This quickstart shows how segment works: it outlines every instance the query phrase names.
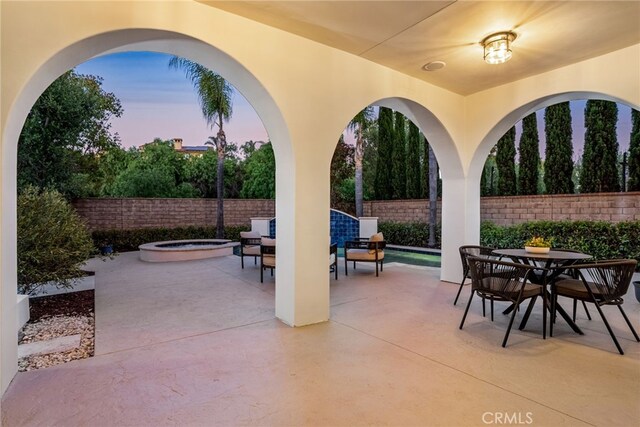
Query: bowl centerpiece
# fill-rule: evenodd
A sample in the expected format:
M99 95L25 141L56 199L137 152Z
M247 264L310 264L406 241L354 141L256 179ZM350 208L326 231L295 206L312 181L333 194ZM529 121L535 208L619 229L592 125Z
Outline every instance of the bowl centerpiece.
M551 248L552 244L551 239L546 239L543 237L539 237L535 236L525 242L525 248L526 252L531 253L545 254L549 252Z

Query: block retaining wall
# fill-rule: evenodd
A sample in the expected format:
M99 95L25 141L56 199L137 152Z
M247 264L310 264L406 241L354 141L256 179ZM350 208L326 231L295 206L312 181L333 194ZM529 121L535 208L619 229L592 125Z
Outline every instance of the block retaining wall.
M509 225L536 220L599 220L613 222L640 220L640 192L628 193L608 193L573 195L557 195L494 197L482 197L481 202L481 219L501 225ZM86 220L90 229L94 230L192 226L215 226L215 215L217 204L216 199L196 199L97 198L76 200L74 205L79 214ZM409 222L426 222L428 217L428 200L364 201L364 215L378 217L380 221ZM243 225L250 226L250 217L271 217L275 215L275 200L227 199L224 202L225 224L230 226ZM441 204L438 200L438 221L441 221Z

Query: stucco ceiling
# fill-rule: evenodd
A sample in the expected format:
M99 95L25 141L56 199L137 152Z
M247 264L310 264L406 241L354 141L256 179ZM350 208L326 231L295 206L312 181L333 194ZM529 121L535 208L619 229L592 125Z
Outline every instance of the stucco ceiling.
M620 49L640 42L640 1L356 1L201 1L204 3L348 52L458 93L466 95ZM509 62L499 65L488 65L482 60L483 50L479 43L486 35L503 30L513 31L518 35L513 44L513 57ZM446 67L437 71L426 72L421 68L430 61L445 61Z

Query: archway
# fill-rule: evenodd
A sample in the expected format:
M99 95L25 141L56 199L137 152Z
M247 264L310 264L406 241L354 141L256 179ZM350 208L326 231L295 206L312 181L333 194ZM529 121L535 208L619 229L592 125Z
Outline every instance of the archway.
M556 94L543 97L533 100L515 109L499 120L483 138L473 154L469 169L469 179L473 182L480 182L480 178L483 171L484 163L490 151L500 138L504 134L519 121L528 115L539 110L552 105L563 102L590 99L600 99L628 105L638 110L638 106L634 106L626 100L621 99L604 93L576 91Z
M442 176L442 257L441 280L454 281L459 280L459 262L458 247L467 241L465 228L464 209L461 209L460 203L464 203L464 192L459 191L459 185L465 186L465 176L460 155L451 135L443 123L428 107L410 99L402 97L388 97L374 100L368 105L373 105L386 107L401 113L418 127L428 140L438 160ZM351 111L352 116L343 123L349 123L355 112Z
M273 143L277 162L281 161L288 162L291 157L291 143L288 128L278 106L267 90L253 74L235 59L215 47L183 34L159 30L126 29L95 35L72 44L59 51L40 66L19 91L9 111L2 137L2 209L5 213L2 217L2 257L1 261L2 299L1 316L2 320L0 365L1 369L1 391L5 390L17 369L16 316L15 300L16 256L16 181L17 141L27 114L39 96L55 79L66 71L95 56L124 51L154 51L172 54L192 60L217 71L243 92L262 120Z

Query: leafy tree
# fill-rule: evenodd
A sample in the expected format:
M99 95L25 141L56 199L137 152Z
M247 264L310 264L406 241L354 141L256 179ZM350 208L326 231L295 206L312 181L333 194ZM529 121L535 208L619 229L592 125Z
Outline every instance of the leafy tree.
M618 145L616 131L618 109L615 102L600 100L588 100L585 109L585 139L581 180L581 192L585 193L602 192L614 192L620 190L617 160L618 150Z
M495 157L498 178L497 183L497 194L503 196L517 195L517 183L515 167L515 157L516 153L515 144L515 127L512 127L500 138L497 144L496 159Z
M247 159L245 165L245 177L240 194L242 198L250 198L275 199L275 157L271 143L264 144Z
M114 184L119 174L126 170L130 163L139 156L139 151L133 147L128 150L124 150L123 148L118 146L107 150L105 153L97 158L98 163L97 178L99 185L97 189L97 194L102 197L111 195Z
M407 197L411 199L417 199L421 197L421 191L422 185L420 165L421 151L421 140L422 140L419 129L413 122L409 121L409 131L407 145Z
M633 109L631 110L632 124L632 128L630 138L629 156L628 160L629 164L629 170L628 191L640 191L640 111Z
M406 170L406 132L405 128L406 124L406 120L403 114L399 112L395 112L394 117L394 134L392 165L393 198L398 199L402 199L406 198L406 185L407 181Z
M73 279L84 275L78 266L89 258L94 248L90 235L84 224L73 208L57 190L40 190L32 185L24 188L18 198L17 207L17 276L19 293L34 294L47 282L52 281L59 287L69 288L73 286Z
M356 216L359 217L363 216L363 201L364 197L363 188L363 168L364 146L364 133L371 123L373 118L373 107L369 106L358 113L350 122L348 126L349 129L353 130L356 139L355 144L354 160L355 166L355 198Z
M208 198L215 198L217 194L217 164L218 160L216 151L208 150L201 156L192 158L187 162L186 169L186 178L191 185L199 191L201 197Z
M186 182L186 164L188 160L181 154L173 149L172 141L164 141L157 139L152 143L146 144L138 154L133 155L126 168L118 174L109 190L110 196L127 197L195 197L198 193L191 185Z
M536 113L534 112L527 116L523 120L523 128L519 146L519 175L518 179L519 185L519 194L524 195L538 194L539 167L540 161Z
M79 180L74 175L79 174L86 178L97 170L97 157L109 149L118 146L118 135L111 133L109 121L112 117L120 117L122 113L120 102L113 94L102 90L102 78L95 76L77 74L73 71L68 71L53 82L38 99L28 115L19 138L18 151L18 192L30 185L57 189L68 197L77 197L76 191L86 194L94 191L95 184L90 182L78 188Z
M375 197L379 200L387 200L391 199L393 195L392 178L392 168L390 164L393 158L393 111L385 107L380 107L378 119L378 134L377 159L375 181Z
M330 201L332 207L351 213L355 213L351 204L353 200L345 186L344 181L351 179L354 175L355 169L355 154L356 148L344 142L344 137L341 135L333 156L331 164L330 179ZM344 199L345 194L349 196L348 200ZM353 180L350 184L354 184Z
M176 56L171 59L169 64L170 68L183 69L187 77L192 83L197 91L203 115L212 128L219 127L216 136L210 136L208 143L216 148L218 157L217 166L217 195L216 238L224 238L224 169L225 149L227 145L226 137L223 127L223 122L228 122L232 114L232 104L231 99L233 92L233 88L224 78L203 66L189 60Z
M545 126L546 144L544 170L544 182L547 194L570 194L574 192L574 187L572 179L573 166L572 120L569 102L558 103L545 108Z

